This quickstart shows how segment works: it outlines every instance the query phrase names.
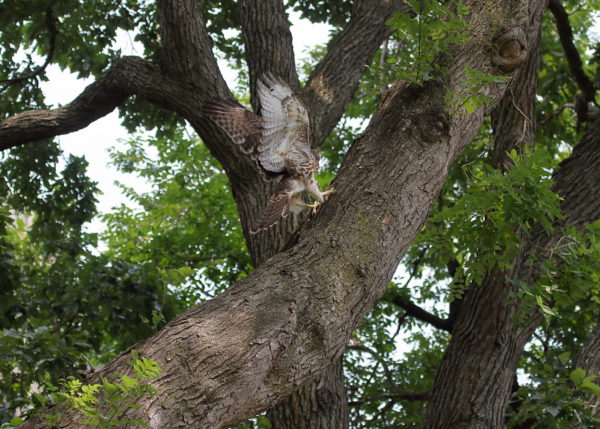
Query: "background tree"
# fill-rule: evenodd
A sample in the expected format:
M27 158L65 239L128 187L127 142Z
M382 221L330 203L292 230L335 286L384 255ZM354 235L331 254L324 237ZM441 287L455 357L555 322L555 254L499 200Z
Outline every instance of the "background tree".
M2 276L4 421L31 406L48 407L47 398L32 391L81 369L89 372L136 342L139 353L158 362L164 371L152 383L159 391L126 413L157 427L210 427L235 425L265 409L273 427L345 427L349 419L339 357L344 352L352 427L510 427L594 425L599 388L588 375L597 374L598 310L598 116L595 104L596 70L587 33L595 4L550 3L551 19L543 1L504 2L494 5L356 0L324 3L268 1L214 2L180 1L157 2L21 2L1 5L2 82L0 147L5 150L2 167ZM249 160L199 111L206 99L230 94L211 52L211 43L241 71L241 89L249 85L250 103L259 110L255 80L268 70L284 78L304 99L311 118L314 143L326 156L320 179L325 186L332 179L337 192L313 220L291 216L269 231L252 237L247 232L272 190ZM82 226L94 216L95 185L85 177L86 161L72 157L65 160L51 137L81 128L118 107L132 133L144 127L155 130L154 138L132 137L125 152L112 154L117 168L146 177L153 189L145 193L121 186L139 208L120 207L105 215L107 251L93 251L98 239ZM74 102L49 110L37 85L51 62L96 80ZM313 22L329 22L333 39L297 68L285 7L293 7ZM122 56L112 45L118 29L133 31L144 47L144 58ZM127 371L127 353L113 359L91 381ZM60 406L60 425L78 425L80 413ZM42 425L57 407L30 418L24 427ZM395 348L400 333L414 349L401 355ZM391 281L404 252L405 278ZM371 117L368 127L358 136L358 123ZM264 416L245 426L268 425ZM187 123L201 138L189 137Z

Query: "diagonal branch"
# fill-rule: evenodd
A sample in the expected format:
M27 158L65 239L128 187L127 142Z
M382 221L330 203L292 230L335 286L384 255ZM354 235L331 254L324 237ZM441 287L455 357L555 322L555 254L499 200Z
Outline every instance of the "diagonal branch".
M31 110L0 120L0 150L55 136L69 133L83 128L92 122L108 114L121 104L131 95L140 95L161 106L169 108L189 118L194 107L189 104L191 98L187 95L192 92L190 87L178 81L166 77L152 64L138 57L124 57L113 64L106 74L90 85L74 100L65 106L54 109Z
M404 310L408 316L410 316L427 323L439 329L451 332L452 322L450 319L443 319L427 311L414 303L410 299L398 294L391 295L386 295L386 299Z
M65 106L54 109L34 110L26 111L4 119L0 120L0 150L2 150L46 138L69 133L84 128L92 122L108 114L127 99L130 94L123 91L120 85L121 68L128 68L133 65L127 60L121 60L114 65L106 75L87 87L75 100Z
M347 104L351 99L367 66L380 46L392 33L392 29L385 24L395 13L409 13L413 10L409 5L399 0L356 0L354 6L351 20L341 33L334 39L325 56L311 74L304 90L304 96L310 116L314 146L319 146L339 121L345 110Z
M549 0L549 8L555 19L560 40L568 62L572 74L581 92L581 99L578 101L576 110L580 119L585 119L588 110L587 103L594 101L596 89L593 83L585 73L580 55L574 43L574 35L570 24L568 15L560 0Z
M48 51L46 58L43 64L39 66L34 70L14 78L4 80L0 80L0 84L6 84L0 89L0 93L7 89L11 85L28 80L40 74L45 70L52 60L54 55L56 44L56 38L59 32L56 26L57 19L54 15L52 5L49 5L45 12L45 23L49 34Z

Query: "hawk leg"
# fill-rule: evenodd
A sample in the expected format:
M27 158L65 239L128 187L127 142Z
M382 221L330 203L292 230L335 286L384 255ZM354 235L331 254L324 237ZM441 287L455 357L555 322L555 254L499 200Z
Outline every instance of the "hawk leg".
M303 207L310 208L313 215L316 214L317 209L322 203L318 201L316 201L312 204L307 204L303 202L298 203L299 205ZM330 188L322 193L321 196L325 199L329 196L333 194L336 190L334 188Z

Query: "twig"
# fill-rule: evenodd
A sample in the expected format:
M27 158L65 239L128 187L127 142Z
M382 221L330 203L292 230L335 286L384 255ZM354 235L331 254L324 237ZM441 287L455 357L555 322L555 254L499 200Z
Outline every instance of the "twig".
M0 80L0 83L5 84L0 90L0 93L5 91L10 86L20 82L28 80L40 74L45 70L52 60L54 55L56 43L56 38L59 32L56 26L57 19L54 15L53 10L51 5L49 5L46 10L45 23L49 33L49 46L46 58L43 64L32 71L11 79Z
M551 120L556 116L560 114L567 108L569 108L575 110L576 106L575 104L571 103L566 103L561 106L557 109L552 112L539 122L539 125L542 126L544 125Z
M378 352L374 350L369 347L359 343L353 341L346 346L347 349L359 351L363 351L369 353L377 362L381 363L387 380L390 386L390 390L395 390L395 385L392 374L386 361Z

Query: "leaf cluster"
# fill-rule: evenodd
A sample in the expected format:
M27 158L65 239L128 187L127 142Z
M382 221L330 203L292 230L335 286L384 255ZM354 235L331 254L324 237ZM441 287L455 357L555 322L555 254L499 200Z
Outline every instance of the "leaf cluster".
M104 429L114 428L122 424L127 424L145 427L149 427L148 423L142 420L131 417L131 411L141 408L135 401L141 397L152 397L157 389L147 383L160 374L161 369L156 362L139 356L136 351L132 349L132 358L128 363L133 369L134 373L133 377L123 374L118 374L119 381L111 382L103 376L101 384L84 384L78 379L71 377L62 383L63 389L52 394L52 400L56 402L65 402L68 406L81 412L84 417L84 423ZM59 424L61 414L49 416L48 423L52 425Z
M396 52L387 61L394 65L395 73L394 80L400 79L419 84L435 78L443 69L441 63L433 61L440 56L449 53L451 48L467 40L466 31L468 27L465 17L469 11L467 6L461 2L441 2L434 0L409 0L406 2L412 6L417 16L401 13L397 14L387 22L395 31L399 46Z

